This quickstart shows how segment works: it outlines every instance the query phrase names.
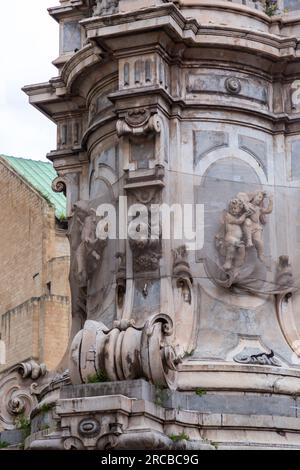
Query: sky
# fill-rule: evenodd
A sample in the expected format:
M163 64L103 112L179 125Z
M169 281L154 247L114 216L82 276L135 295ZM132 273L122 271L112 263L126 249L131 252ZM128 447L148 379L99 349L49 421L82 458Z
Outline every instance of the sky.
M60 4L58 0L13 0L13 2L1 2L0 55L0 154L29 158L46 161L46 153L56 148L56 126L41 113L29 104L28 98L21 89L25 85L48 81L52 77L57 76L57 69L50 63L58 57L59 45L59 30L57 22L49 16L46 8Z

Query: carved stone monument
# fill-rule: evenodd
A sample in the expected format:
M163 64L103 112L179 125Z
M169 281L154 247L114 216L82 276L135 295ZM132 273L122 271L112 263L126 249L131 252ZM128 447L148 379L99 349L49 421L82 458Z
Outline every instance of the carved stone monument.
M299 410L300 370L299 222L300 82L298 39L300 35L300 8L291 0L279 0L272 10L271 3L258 0L178 1L169 3L163 0L75 1L62 0L60 5L49 10L62 27L60 57L55 61L59 74L45 84L24 87L33 104L58 124L58 148L48 154L59 175L53 187L66 193L68 199L69 235L72 256L70 277L73 309L73 323L69 347L60 369L31 379L20 378L17 387L26 387L25 404L13 393L7 391L8 400L1 401L0 420L10 429L21 409L31 418L31 431L25 442L25 449L243 449L300 448ZM72 47L67 31L79 31ZM7 390L7 377L0 385ZM75 52L78 38L82 46Z

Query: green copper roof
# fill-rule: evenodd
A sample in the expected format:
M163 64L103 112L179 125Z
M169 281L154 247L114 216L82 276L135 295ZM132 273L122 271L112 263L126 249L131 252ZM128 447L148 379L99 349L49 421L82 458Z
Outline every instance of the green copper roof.
M59 218L66 217L66 197L61 193L55 193L52 189L52 182L57 176L57 174L51 163L2 155L0 156L20 175L35 189L54 205L56 217Z

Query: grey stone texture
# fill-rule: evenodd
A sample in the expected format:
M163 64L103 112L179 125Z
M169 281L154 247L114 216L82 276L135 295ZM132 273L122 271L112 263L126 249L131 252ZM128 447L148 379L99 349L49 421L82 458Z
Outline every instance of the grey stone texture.
M69 349L60 369L68 369L73 386L57 392L52 418L56 423L56 429L42 430L38 419L41 409L35 406L35 432L26 440L26 448L94 449L129 448L174 449L173 435L187 434L183 448L213 448L212 442L223 448L300 448L299 411L300 368L299 273L300 260L299 229L300 198L298 160L300 133L300 82L298 44L300 25L295 2L289 2L290 12L282 12L283 2L279 3L279 17L264 14L264 1L200 1L128 0L98 2L93 16L85 3L78 9L67 0L62 0L61 6L49 11L60 22L80 20L84 47L74 54L62 54L57 61L59 76L48 83L24 88L32 103L57 122L59 129L58 148L48 155L66 182L69 202L73 320ZM180 204L194 207L192 229L204 227L204 245L191 245L187 236L136 240L123 237L99 242L98 231L106 226L97 210L101 203L111 204L117 214L116 229L123 231L125 209L118 196L126 196L129 205L143 204L148 215L153 204ZM204 209L204 218L195 219L198 205ZM163 221L153 223L160 235ZM38 396L40 408L48 395ZM110 383L89 384L96 380Z
M284 7L287 11L287 12L291 11L295 11L300 10L300 5L298 0L284 0Z
M78 22L72 22L66 22L63 26L63 51L64 53L69 52L73 52L80 49L81 47L81 28Z

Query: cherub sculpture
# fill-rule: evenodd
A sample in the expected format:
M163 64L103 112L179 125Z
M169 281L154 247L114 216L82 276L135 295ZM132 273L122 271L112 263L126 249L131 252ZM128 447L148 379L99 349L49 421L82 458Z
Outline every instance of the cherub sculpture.
M248 213L245 212L243 203L239 198L235 198L230 201L227 212L225 212L223 221L224 225L224 232L223 236L217 235L217 245L220 249L222 255L225 256L225 263L222 268L226 271L228 271L232 269L234 261L238 262L234 264L242 265L245 257L245 245L243 241L243 232L242 227L246 220Z
M259 260L264 263L264 251L263 232L263 228L266 223L266 215L272 213L273 209L273 198L271 194L269 197L269 203L267 207L264 207L264 201L267 196L267 193L263 191L257 191L254 193L240 193L236 196L244 203L244 209L247 211L248 215L243 225L243 230L246 244L246 248L255 247Z
M224 271L229 272L241 267L245 261L246 250L254 246L260 261L264 263L264 253L263 228L266 223L266 215L273 211L273 198L269 195L269 203L267 207L264 206L264 201L267 197L267 193L263 191L257 191L253 193L238 193L237 196L230 201L228 209L225 213L223 219L223 231L216 236L217 247L221 255L226 258L223 267Z

